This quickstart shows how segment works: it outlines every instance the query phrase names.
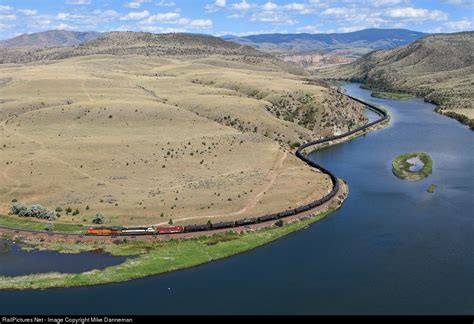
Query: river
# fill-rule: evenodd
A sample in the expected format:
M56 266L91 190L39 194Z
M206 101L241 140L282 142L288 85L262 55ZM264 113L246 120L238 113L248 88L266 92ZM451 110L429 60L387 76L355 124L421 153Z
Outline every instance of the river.
M468 314L474 313L474 150L473 133L455 120L433 113L434 106L420 100L394 101L372 98L369 91L361 89L355 84L346 85L348 94L387 108L392 117L391 126L348 142L310 154L311 158L325 166L350 184L350 195L341 209L307 229L288 236L253 251L193 268L124 283L93 287L16 292L0 292L0 313L80 314L84 313L127 314ZM434 159L433 174L417 183L400 180L392 174L390 161L401 153L424 151ZM434 195L425 191L432 183L438 186Z

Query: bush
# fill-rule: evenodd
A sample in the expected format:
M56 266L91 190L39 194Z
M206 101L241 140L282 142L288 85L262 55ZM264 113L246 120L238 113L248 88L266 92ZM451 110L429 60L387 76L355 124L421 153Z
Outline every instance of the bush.
M97 213L94 218L93 221L94 224L100 224L98 225L105 223L106 219L104 215L101 213Z
M283 220L279 220L274 224L279 227L285 226L283 225L285 224Z
M294 142L296 143L292 143L291 146L293 148L297 148L301 146L302 145L298 142Z
M17 215L21 217L32 217L42 219L47 219L51 221L56 219L56 212L50 211L46 208L38 204L28 205L16 202L17 203L13 203L10 209L10 214Z

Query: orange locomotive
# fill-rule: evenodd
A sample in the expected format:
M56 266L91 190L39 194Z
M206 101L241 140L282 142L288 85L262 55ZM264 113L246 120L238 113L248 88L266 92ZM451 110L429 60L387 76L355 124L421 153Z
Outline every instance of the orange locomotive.
M90 228L86 231L86 235L105 236L110 236L119 235L121 234L121 230L120 229L101 227L103 228Z

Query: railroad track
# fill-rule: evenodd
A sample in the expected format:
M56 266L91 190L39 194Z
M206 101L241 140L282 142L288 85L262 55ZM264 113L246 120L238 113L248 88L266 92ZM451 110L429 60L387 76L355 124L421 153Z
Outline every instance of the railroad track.
M381 118L363 126L340 135L309 142L303 144L296 150L295 155L300 159L312 167L329 176L332 184L332 188L330 192L322 198L304 206L274 214L268 214L257 218L251 223L239 225L236 223L244 220L234 222L233 225L222 227L209 228L204 225L192 225L188 228L193 228L195 229L179 233L171 233L165 235L168 236L186 237L181 234L198 233L202 234L216 232L231 228L233 229L240 228L244 229L250 225L274 222L276 220L302 214L306 214L310 211L325 204L335 197L340 190L340 186L339 181L336 176L327 169L310 160L302 151L310 147L327 143L348 137L357 133L367 130L372 127L388 121L390 117L386 111L371 104L365 102L357 98L344 94L351 99L364 105L370 110L376 113ZM85 234L71 233L65 233L41 231L18 229L0 226L0 228L17 234L36 235L81 239L85 237ZM132 237L137 237L137 235L126 235L123 234L118 236L114 235L96 236L94 237L104 237L111 238L119 237L123 238ZM147 236L160 236L160 234L149 235Z

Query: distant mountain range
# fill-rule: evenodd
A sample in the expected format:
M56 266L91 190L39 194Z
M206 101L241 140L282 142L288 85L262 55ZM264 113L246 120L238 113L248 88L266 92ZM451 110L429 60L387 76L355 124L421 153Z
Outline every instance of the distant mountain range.
M224 40L236 42L240 44L247 45L262 51L277 54L311 52L315 51L355 57L359 57L373 50L387 49L405 45L417 40L428 35L428 34L420 32L402 29L375 29L374 28L354 32L344 33L316 34L309 34L305 33L295 34L268 34L254 35L242 37L230 36L221 36Z
M64 47L82 44L89 41L94 40L101 36L103 33L95 32L80 32L61 30L51 30L49 31L29 34L25 34L6 40L0 41L0 47L6 48L25 47Z

